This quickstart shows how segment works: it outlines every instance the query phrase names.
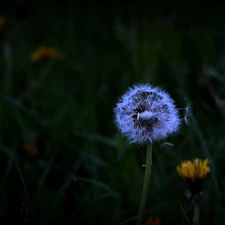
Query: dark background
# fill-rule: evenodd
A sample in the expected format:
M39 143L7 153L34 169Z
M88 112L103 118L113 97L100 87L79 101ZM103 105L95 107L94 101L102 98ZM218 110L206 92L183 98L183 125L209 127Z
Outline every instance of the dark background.
M193 107L189 125L182 126L179 133L165 141L173 142L173 147L166 145L162 148L160 143L153 143L153 162L150 191L147 206L145 221L151 216L158 216L163 224L192 224L192 206L184 198L187 185L177 174L176 167L183 159L209 158L211 171L204 182L204 190L207 194L206 201L200 212L200 224L224 224L225 177L224 172L225 134L225 21L223 1L212 1L208 3L191 5L184 2L180 3L125 3L101 1L86 2L58 1L10 1L0 3L0 16L5 17L5 23L0 29L0 192L0 224L99 224L109 225L135 224L138 211L144 170L141 165L145 162L145 146L129 145L115 127L113 109L118 98L131 86L137 83L149 83L163 88L171 94L179 108L184 108L189 101ZM32 62L31 55L41 44L54 48L63 55L58 59L53 58ZM26 143L31 143L31 147L25 148Z

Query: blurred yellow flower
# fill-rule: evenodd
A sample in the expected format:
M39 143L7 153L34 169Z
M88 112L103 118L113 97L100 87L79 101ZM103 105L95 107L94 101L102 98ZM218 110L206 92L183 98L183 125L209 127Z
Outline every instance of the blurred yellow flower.
M145 224L146 225L161 225L161 221L160 220L157 216L155 217L151 217L153 216L149 217Z
M191 161L189 160L182 161L184 162L180 163L182 164L177 166L177 170L180 176L186 180L189 179L193 182L194 182L197 180L203 180L210 171L210 167L208 166L209 160L207 159L204 160L197 158Z
M54 48L52 48L44 46L41 46L37 48L31 55L31 61L36 62L41 60L42 59L57 59L61 57L61 54Z
M1 16L0 17L0 29L4 26L5 22L5 18Z
M28 154L32 155L36 155L38 154L38 150L37 141L35 140L31 140L27 142L26 142L24 146L25 149Z

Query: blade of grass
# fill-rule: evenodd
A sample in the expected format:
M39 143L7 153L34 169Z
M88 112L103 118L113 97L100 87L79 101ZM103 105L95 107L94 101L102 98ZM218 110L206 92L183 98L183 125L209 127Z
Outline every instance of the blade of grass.
M41 120L37 113L32 111L24 106L19 102L15 100L14 99L7 96L1 93L0 94L0 99L1 99L6 102L8 103L13 107L17 109L19 109L25 112L25 113L33 118L40 123L41 123Z
M202 133L196 120L194 116L195 115L192 115L192 119L193 125L194 128L198 137L200 143L201 149L206 157L209 158L211 171L212 175L212 176L214 187L216 191L217 196L220 200L220 194L218 182L216 173L216 169L215 166L214 161L209 152L206 145L205 140Z
M50 207L43 221L42 220L42 224L48 224L49 220L52 216L54 212L54 211L62 199L64 195L65 192L73 180L74 175L74 171L76 171L76 170L82 163L81 159L80 161L79 159L73 166L72 170L73 172L70 173L64 183L58 191L57 195L56 196L55 200L51 206Z
M9 172L13 164L13 155L14 154L16 149L15 146L14 146L12 150L12 152L14 153L9 156L9 158L5 172L4 179L3 179L2 194L3 192L2 201L2 210L4 213L7 209L7 193L8 189L7 187L7 183Z
M93 184L110 192L111 192L114 197L119 198L119 194L112 189L112 188L105 184L99 181L94 180L85 178L78 177L74 177L73 180L74 181L81 181Z
M44 219L43 224L48 224L49 220L54 216L54 211L57 207L61 201L64 196L65 193L71 183L73 179L74 174L73 173L73 172L69 174L64 183L58 191L56 195L55 200L52 204L48 210L47 214Z
M43 174L38 183L37 191L33 199L35 200L33 201L37 200L40 194L42 188L43 188L46 178L48 175L51 169L52 165L53 162L57 154L57 152L55 152L55 153L51 158L49 161L49 163L48 163L46 168Z
M188 218L187 214L186 214L184 209L180 202L178 200L179 205L184 216L188 224L188 225L192 225L191 224Z
M40 224L39 221L39 217L37 216L35 208L32 201L31 202L31 198L27 188L25 180L23 176L23 174L21 168L19 164L19 161L16 155L17 154L13 154L14 161L18 172L20 178L23 185L25 194L28 202L31 207L32 211L32 217L35 224Z
M13 155L10 150L6 147L4 145L0 144L0 151L3 152L10 157L13 157Z
M89 140L98 142L103 143L112 147L116 148L117 146L115 140L110 138L104 137L96 134L86 133L88 132L85 132L81 133L80 135L80 133L76 135L78 136Z

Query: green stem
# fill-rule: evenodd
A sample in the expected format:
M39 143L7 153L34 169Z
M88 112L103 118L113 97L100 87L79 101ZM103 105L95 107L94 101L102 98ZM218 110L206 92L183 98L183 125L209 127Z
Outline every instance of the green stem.
M145 208L147 199L149 186L150 180L151 169L152 161L152 145L150 144L148 145L147 145L146 162L145 172L144 179L144 183L141 198L139 211L137 225L141 225L143 220Z
M199 210L200 212L199 205L197 204L194 205L193 220L193 225L199 225Z

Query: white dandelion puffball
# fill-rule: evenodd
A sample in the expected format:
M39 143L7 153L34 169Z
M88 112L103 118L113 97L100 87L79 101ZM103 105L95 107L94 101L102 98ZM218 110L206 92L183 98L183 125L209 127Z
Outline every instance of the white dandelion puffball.
M136 85L128 90L124 95L122 95L114 109L115 115L115 121L117 126L121 133L129 139L130 143L149 144L154 141L163 139L176 132L177 132L180 124L180 119L178 113L178 111L175 106L174 101L166 92L157 87L153 87L147 84L139 84L141 85Z

